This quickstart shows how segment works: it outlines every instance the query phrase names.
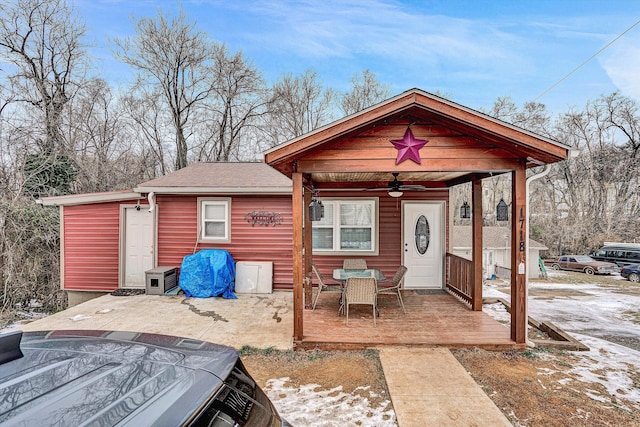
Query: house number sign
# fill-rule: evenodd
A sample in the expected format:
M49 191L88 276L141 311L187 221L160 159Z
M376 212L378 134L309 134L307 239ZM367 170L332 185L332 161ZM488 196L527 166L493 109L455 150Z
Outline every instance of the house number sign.
M271 226L275 227L276 225L281 224L283 220L281 215L275 212L270 212L265 210L261 210L257 211L256 210L249 212L245 216L245 220L252 225L253 228L255 225L264 226Z
M521 206L520 211L520 217L519 221L520 225L519 241L520 261L518 268L518 274L521 275L525 274L525 261L524 263L525 255L525 218L523 213L523 209Z

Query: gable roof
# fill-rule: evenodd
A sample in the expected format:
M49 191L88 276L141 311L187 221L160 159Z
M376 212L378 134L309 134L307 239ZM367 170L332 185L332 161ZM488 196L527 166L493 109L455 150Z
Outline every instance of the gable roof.
M569 147L558 142L502 121L448 100L418 89L412 89L376 105L277 146L264 153L265 162L288 176L296 169L300 172L313 174L313 180L317 182L341 181L388 180L390 172L397 171L411 176L405 179L420 181L443 181L450 185L467 181L472 174L503 172L516 169L517 165L525 162L527 167L557 162L567 158ZM422 134L415 137L431 140L420 152L424 161L420 164L410 162L396 163L396 152L389 142L393 139L399 139L408 127ZM472 154L465 158L459 156L464 153ZM458 162L451 162L452 158L461 158ZM440 157L441 153L453 157Z
M237 194L241 193L248 194L290 194L292 190L291 180L276 170L263 163L254 162L234 163L212 162L199 162L169 174L140 184L133 190L141 193L188 194L227 194L232 193Z
M483 249L503 249L510 245L511 231L511 227L489 226L483 226ZM455 249L471 249L472 237L472 226L453 226L453 243L452 247ZM533 239L529 238L529 249L548 250L545 245Z

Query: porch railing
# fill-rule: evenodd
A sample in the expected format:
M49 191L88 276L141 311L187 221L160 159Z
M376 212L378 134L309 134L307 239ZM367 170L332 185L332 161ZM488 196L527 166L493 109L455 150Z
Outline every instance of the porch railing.
M461 257L448 253L446 254L447 280L447 290L469 305L471 304L472 300L471 296L472 288L472 274L473 266L471 261Z

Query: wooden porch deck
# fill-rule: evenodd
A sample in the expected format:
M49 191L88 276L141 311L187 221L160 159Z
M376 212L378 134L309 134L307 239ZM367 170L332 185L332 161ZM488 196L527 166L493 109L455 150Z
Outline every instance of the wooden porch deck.
M421 295L414 291L403 291L403 299L407 313L404 314L394 295L383 295L378 298L379 315L376 328L373 324L371 306L350 306L349 326L345 325L345 315L337 315L339 294L330 292L322 293L315 311L304 309L304 335L302 343L296 343L296 348L310 349L317 348L328 350L333 349L360 349L384 346L439 346L451 348L470 347L478 347L488 349L510 349L523 347L511 340L509 329L481 311L472 311L450 294L440 293Z

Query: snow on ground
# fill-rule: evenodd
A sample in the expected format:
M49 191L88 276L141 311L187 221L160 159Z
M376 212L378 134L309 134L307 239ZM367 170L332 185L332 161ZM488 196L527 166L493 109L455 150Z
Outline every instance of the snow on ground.
M610 395L616 397L618 405L626 409L632 409L623 404L621 400L627 401L637 409L640 409L640 388L629 375L640 371L640 352L608 341L579 334L571 334L577 339L589 347L590 352L579 352L580 358L568 372L577 375L580 381L591 383L598 383L604 386ZM594 393L588 394L593 399L605 402L610 402L610 398Z
M533 281L529 282L528 314L539 321L551 321L566 331L607 339L611 337L619 337L628 338L633 345L634 340L638 345L635 349L640 351L640 324L634 323L632 313L637 312L640 305L640 292L634 293L624 292L624 285L631 283L620 281L621 285L604 285L598 282L598 277L594 276L592 283L579 284L571 283L568 277L566 283L552 283ZM499 284L489 281L484 289L484 297L501 297L509 300L509 295L503 293L498 290ZM550 276L561 280L565 274L561 272L550 272Z
M589 352L572 352L576 357L576 362L564 372L582 382L600 384L609 392L610 396L603 396L594 390L587 396L602 402L611 403L611 396L616 399L619 406L628 409L640 409L640 387L634 381L633 375L640 371L640 352L637 345L640 341L640 325L634 323L628 313L637 312L640 305L640 296L636 293L624 292L623 288L617 286L613 287L599 283L595 276L592 283L582 284L568 283L549 283L533 281L529 283L528 311L530 316L539 321L550 321L563 329L590 348ZM484 311L502 323L509 323L510 315L502 304L484 305ZM488 297L499 297L509 300L509 295L499 292L497 283L487 282L483 294ZM550 272L550 276L560 280L567 274L560 272ZM567 378L563 385L570 387L573 379ZM617 341L626 345L617 345Z
M342 391L342 386L329 390L321 390L319 385L314 384L304 385L299 388L288 387L289 378L269 379L264 390L277 408L280 415L292 424L297 426L322 427L335 426L335 420L340 420L340 426L385 427L397 426L395 419L395 414L388 400L384 401L376 408L371 408L369 399L359 395L367 395L367 387L362 387L359 393L348 394ZM376 397L369 391L369 397Z

